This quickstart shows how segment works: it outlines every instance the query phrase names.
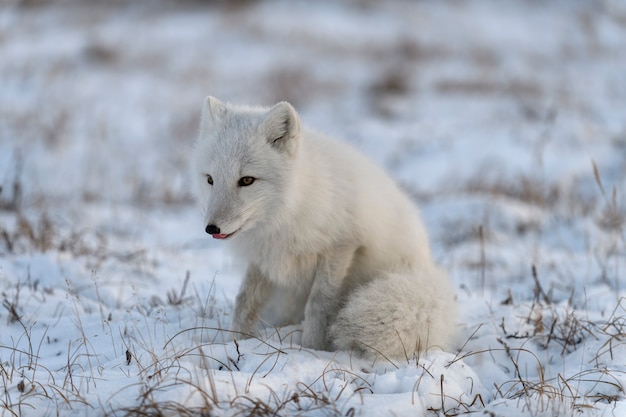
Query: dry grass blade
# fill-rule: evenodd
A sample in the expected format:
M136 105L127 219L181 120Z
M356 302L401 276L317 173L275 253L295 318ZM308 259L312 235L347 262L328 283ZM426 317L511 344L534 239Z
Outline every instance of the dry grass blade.
M260 342L270 348L274 350L278 353L287 354L285 351L272 345L264 340L256 336L245 333L234 331L216 327L206 326L197 326L191 328L185 329L178 332L168 339L164 345L162 349L166 349L169 344L173 342L174 339L183 334L191 331L206 330L216 331L220 332L224 332L236 335L241 336L248 339L254 339Z
M595 161L595 160L592 159L592 164L594 177L597 184L604 198L607 199L606 194L599 172L598 167Z
M175 288L167 292L167 300L168 304L175 306L182 305L187 302L191 298L185 298L185 294L190 277L190 271L186 271L186 275L184 280L183 285L179 294L177 294Z

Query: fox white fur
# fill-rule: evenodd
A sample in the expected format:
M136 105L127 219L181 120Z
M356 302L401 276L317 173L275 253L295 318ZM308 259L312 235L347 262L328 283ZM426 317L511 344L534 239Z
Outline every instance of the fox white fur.
M194 166L207 232L229 244L234 252L247 262L247 270L236 301L230 329L240 337L256 335L258 323L267 307L282 310L288 322L302 321L302 345L308 348L354 350L366 356L381 354L389 358L404 358L432 347L446 349L453 335L455 326L454 296L446 275L432 261L426 233L416 208L390 177L366 157L346 144L302 127L297 113L289 103L283 101L270 108L234 106L207 96L202 113L201 131L194 153Z

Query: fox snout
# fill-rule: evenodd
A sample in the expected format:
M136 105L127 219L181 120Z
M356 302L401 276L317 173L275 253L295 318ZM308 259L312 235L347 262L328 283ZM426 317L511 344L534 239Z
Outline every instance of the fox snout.
M233 234L222 234L220 228L213 224L209 224L205 229L206 233L210 234L214 239L225 239L231 235Z

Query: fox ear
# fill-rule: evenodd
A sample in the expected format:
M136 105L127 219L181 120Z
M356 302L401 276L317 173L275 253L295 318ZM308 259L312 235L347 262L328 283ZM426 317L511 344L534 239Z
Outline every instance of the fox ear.
M266 117L260 126L261 130L269 144L279 150L292 154L296 149L300 131L300 123L298 115L294 108L287 102L279 102L270 109Z
M207 96L204 102L202 113L201 130L204 132L210 129L223 118L227 111L227 108L225 104L219 100L211 96Z

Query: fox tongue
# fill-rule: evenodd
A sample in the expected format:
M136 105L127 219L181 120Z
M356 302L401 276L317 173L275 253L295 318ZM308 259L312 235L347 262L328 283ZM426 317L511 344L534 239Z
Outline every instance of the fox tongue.
M222 234L216 233L217 234L212 234L212 237L215 239L224 239L228 237L230 235L226 234Z

